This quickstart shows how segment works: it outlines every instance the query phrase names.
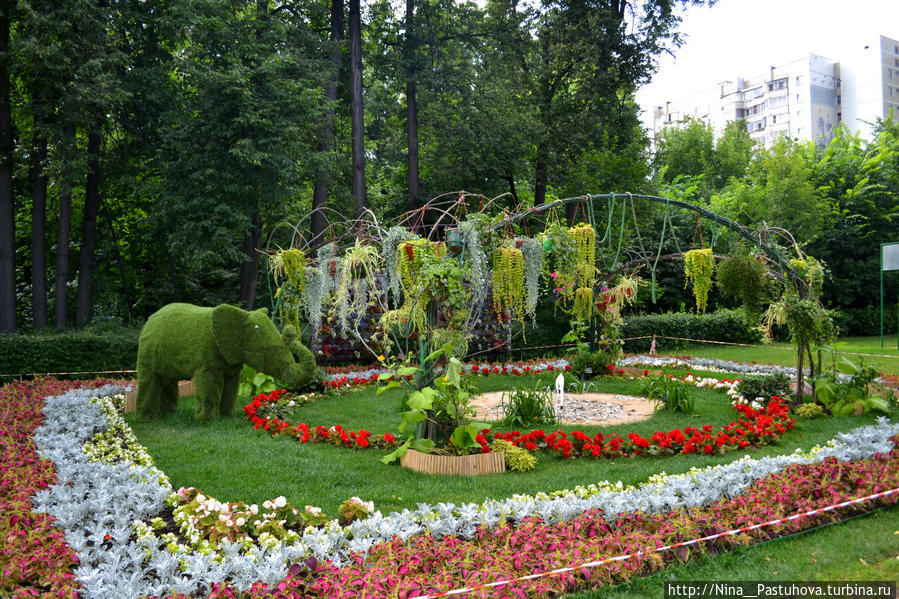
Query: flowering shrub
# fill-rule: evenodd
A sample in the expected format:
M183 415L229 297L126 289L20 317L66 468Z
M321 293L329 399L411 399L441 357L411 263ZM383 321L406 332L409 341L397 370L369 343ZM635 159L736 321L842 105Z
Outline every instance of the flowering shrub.
M625 438L618 434L605 435L600 432L592 437L580 431L567 433L560 430L547 434L542 430L535 430L525 434L515 431L507 433L492 433L494 439L502 439L531 451L540 450L554 452L564 458L578 457L591 458L636 455L666 455L698 453L721 454L740 449L772 443L795 426L795 420L790 418L787 406L778 398L774 398L766 408L757 410L745 404L736 404L735 409L742 417L714 431L712 424L700 428L688 427L667 432L656 432L649 440L636 433L631 433ZM486 429L482 434L492 432Z
M276 546L283 542L294 542L300 539L302 531L308 527L323 526L331 519L318 507L307 505L302 511L289 504L283 496L263 502L262 509L256 504L247 504L243 502L224 503L205 495L197 488L182 488L170 495L167 502L172 509L173 520L182 538L187 540L193 548L197 549L205 546L218 547L220 540L257 542L264 546ZM151 537L154 531L162 527L158 518L149 522L138 521L134 523L135 533L139 539ZM177 542L178 537L170 533L162 535L162 539L170 543ZM208 542L201 545L201 540Z

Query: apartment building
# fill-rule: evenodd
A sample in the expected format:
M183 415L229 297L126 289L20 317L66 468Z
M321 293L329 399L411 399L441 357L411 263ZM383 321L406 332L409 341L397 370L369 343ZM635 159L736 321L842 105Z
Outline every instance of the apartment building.
M769 147L781 136L825 144L831 139L835 128L844 124L854 131L869 132L871 123L877 118L887 118L890 108L896 108L894 118L899 119L899 42L883 36L878 36L849 53L839 62L813 53L780 66L772 66L763 74L749 78L737 77L691 95L655 108L653 115L654 128L656 135L665 127L682 125L689 118L705 120L711 124L716 136L720 136L729 121L744 120L751 137L762 146Z

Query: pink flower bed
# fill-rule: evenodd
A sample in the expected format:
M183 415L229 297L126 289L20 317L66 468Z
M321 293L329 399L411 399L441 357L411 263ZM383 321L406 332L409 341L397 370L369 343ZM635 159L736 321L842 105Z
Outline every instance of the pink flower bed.
M791 466L781 473L760 479L738 498L721 500L709 506L657 514L631 513L619 516L611 526L599 510L590 511L563 524L545 525L539 519L527 518L520 526L479 531L471 541L448 537L439 539L423 535L404 541L399 539L373 547L367 556L357 555L353 563L341 569L321 563L310 577L307 568L295 565L287 579L269 589L260 583L247 593L237 593L226 585L216 586L210 598L313 597L334 599L396 597L405 599L582 564L643 551L644 555L588 569L478 591L464 596L493 597L553 597L582 588L619 583L663 569L669 565L790 534L899 501L895 495L836 510L664 552L653 551L658 547L750 526L899 487L899 451L855 462L840 462L831 457L817 464Z
M49 378L32 381L17 381L0 387L0 540L0 596L20 598L31 597L78 598L78 585L72 570L78 563L77 557L67 545L63 534L52 525L53 518L43 514L36 514L31 511L31 496L55 482L55 468L51 461L39 459L32 438L33 433L42 422L43 397L61 394L71 389L100 385L114 381L62 381Z

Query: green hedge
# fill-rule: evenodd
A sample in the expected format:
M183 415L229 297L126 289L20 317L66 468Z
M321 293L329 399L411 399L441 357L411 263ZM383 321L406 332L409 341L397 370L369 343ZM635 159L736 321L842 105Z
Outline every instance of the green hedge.
M8 335L0 334L0 375L17 374L100 371L115 370L130 370L135 369L139 330L123 329L116 331L93 332L89 331L76 331L54 334Z
M869 306L862 308L842 308L832 311L834 319L840 330L840 336L880 336L881 314L879 306ZM896 334L899 323L899 317L896 304L885 304L883 313L884 335L891 335Z
M672 313L632 316L626 318L620 334L623 338L642 337L650 338L624 342L624 351L633 353L649 351L652 335L657 335L656 350L668 350L681 348L689 342L661 338L661 336L754 344L762 341L757 321L741 310L721 309L715 312L699 315L688 313Z

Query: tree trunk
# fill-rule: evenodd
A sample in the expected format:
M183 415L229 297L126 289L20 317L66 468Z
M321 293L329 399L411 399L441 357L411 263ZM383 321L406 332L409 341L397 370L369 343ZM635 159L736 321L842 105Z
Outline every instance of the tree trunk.
M13 161L14 143L10 96L10 13L15 3L8 0L4 0L0 12L0 332L11 333L16 332L15 257L15 218L13 172Z
M407 136L408 208L413 210L417 207L420 194L419 185L419 158L418 133L416 83L414 14L415 6L414 0L406 0L406 13L405 18L406 36L404 50L406 65Z
M537 150L537 154L535 158L535 180L534 203L534 207L544 204L546 199L548 168L547 166L548 158L545 146L541 144Z
M258 202L254 209L252 220L252 228L244 239L243 250L246 257L241 267L240 301L244 309L250 310L253 306L258 277L258 269L259 253L256 249L261 245L262 229L262 222Z
M43 126L38 117L38 109L35 105L35 119L29 175L32 194L32 226L31 239L33 326L36 331L44 329L48 322L48 311L46 261L46 216L47 180L44 170L44 163L47 153L47 140L43 132Z
M361 27L361 17L360 0L349 0L350 71L351 115L352 158L352 195L356 204L357 216L361 214L367 206L366 195L367 197L364 146L364 112L363 105Z
M131 323L132 310L134 303L132 297L130 284L126 262L122 253L115 227L115 220L107 206L104 205L103 216L107 223L111 242L111 247L119 272L120 282L122 290L122 297L128 317L128 322Z
M331 0L330 39L332 44L329 60L333 69L326 93L328 105L324 119L324 125L317 149L319 153L326 154L330 152L332 147L334 134L334 104L336 100L341 62L341 43L344 37L344 5L343 0ZM311 223L310 222L311 244L320 240L325 230L326 220L323 210L326 205L328 181L328 169L321 166L316 170L314 182Z
M99 156L101 140L101 125L97 121L88 133L87 159L88 171L86 179L82 229L82 238L79 258L78 285L76 301L76 313L75 320L76 326L82 326L90 322L92 303L92 284L97 224L97 216L100 202L99 191L100 175Z
M73 153L75 142L75 125L65 125L64 130L64 136L66 148L66 165L62 174L60 193L60 201L57 243L54 298L54 322L56 330L61 332L65 329L67 317L67 293L68 279L72 206L72 173L68 161Z
M802 402L804 394L803 376L804 360L804 348L799 346L798 353L798 361L796 378L797 384L795 397L798 402Z
M500 178L504 180L509 184L509 192L516 206L520 205L520 201L517 194L515 183L514 175L510 173ZM545 194L545 186L544 188L544 196Z

